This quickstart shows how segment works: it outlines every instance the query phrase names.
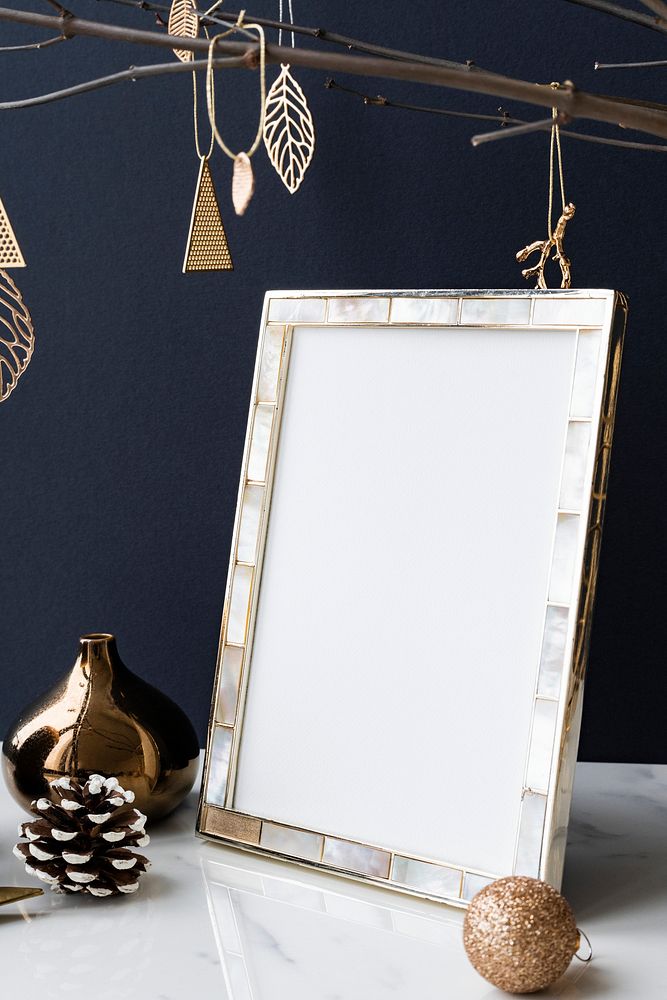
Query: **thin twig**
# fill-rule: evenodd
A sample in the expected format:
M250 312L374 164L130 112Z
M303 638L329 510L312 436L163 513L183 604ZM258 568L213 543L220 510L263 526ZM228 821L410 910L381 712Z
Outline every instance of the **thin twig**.
M329 79L325 85L328 89L336 89L360 98L369 106L395 108L424 113L476 120L479 119L496 121L502 126L531 124L524 120L511 117L505 112L496 116L451 111L447 109L419 106L393 101L380 95L372 97L354 89L340 85L335 80ZM667 153L667 145L652 144L621 140L565 130L561 128L560 133L562 137L587 142L621 148ZM538 123L544 129L550 128L553 123L552 119L546 119Z
M456 112L439 108L433 108L394 101L379 95L375 97L343 85L330 78L324 83L327 87L331 81L331 89L338 89L362 98L364 103L382 105L420 112L429 112L454 117L468 117L473 120L477 118L481 120L495 120L495 116L478 115L470 113ZM650 108L667 114L667 105L659 103L630 98L621 98L610 95L604 95L605 100L640 107ZM526 119L518 119L503 118L507 123L526 124Z
M477 93L483 93L545 107L555 106L573 119L580 117L609 122L667 138L667 116L664 112L630 102L624 102L577 90L573 84L567 83L557 90L526 81L479 71L472 73L465 69L388 59L363 55L359 56L266 44L266 59L268 63L286 63L327 71L404 80ZM66 21L66 34L103 38L114 41L207 53L209 45L207 38L187 38L107 24L72 17ZM59 18L6 8L0 8L0 19L40 26L46 29L58 29L61 23ZM257 64L258 46L226 39L218 43L217 49L221 54L238 55L254 54L253 67Z
M554 123L560 125L560 136L584 141L630 149L667 153L667 144L651 144L601 137L568 131L562 127L568 121L567 116L558 115L556 119L549 118L506 129L501 131L478 134L472 137L470 141L474 147L500 139L521 136L539 131L550 131Z
M450 109L421 106L393 100L380 95L371 96L349 87L342 85L332 78L327 78L324 85L328 89L334 89L361 98L366 105L387 107L423 113L428 113L447 117L471 120L495 121L502 125L513 123L522 124L520 120L509 117L505 112L498 115L456 111Z
M504 130L498 130L494 132L483 133L472 136L470 141L474 147L500 139L518 137L538 131L550 130L554 124L562 125L564 122L560 115L555 118L551 117L511 127Z
M617 63L609 64L596 62L594 66L595 70L646 68L667 66L667 60L654 60L652 61Z
M206 71L208 64L208 60L192 60L188 62L174 62L141 66L132 66L125 70L57 91L25 99L0 103L0 111L13 110L41 105L54 102L77 95L104 88L113 84L167 74L197 71ZM212 64L214 69L238 67L245 65L248 61L243 55L218 59L214 59Z
M609 0L564 0L567 2L592 9L641 26L667 34L667 22L660 18L631 10Z
M263 27L289 32L342 46L350 51L356 51L402 61L418 62L427 65L442 66L465 69L473 73L477 68L472 61L464 63L384 47L329 31L325 28L304 26L261 17L246 15L245 20L257 23ZM238 18L240 12L225 11L223 16L215 16L205 11L194 12L202 24L207 26L216 25L227 28L232 26ZM152 2L152 0L97 0L99 1L154 12L168 13L170 9L169 5Z
M34 50L42 49L57 43L69 40L66 35L60 34L50 38L37 42L11 46L4 46L0 47L0 53Z
M591 134L575 132L561 127L560 132L561 138L577 140L595 144L625 149L630 149L651 152L667 153L667 143L663 144L657 144L637 142L628 140L623 140L606 137L596 136ZM547 118L546 123L542 128L546 131L551 125L551 120Z
M559 136L563 137L622 148L667 153L667 144L650 144L595 136L582 133L572 132L562 128L562 123L568 119L557 115L556 124L561 125ZM551 129L554 123L554 119L550 118L537 121L520 126L506 129L502 131L485 133L476 135L471 138L471 143L474 147L499 139L525 135L537 131L547 131Z

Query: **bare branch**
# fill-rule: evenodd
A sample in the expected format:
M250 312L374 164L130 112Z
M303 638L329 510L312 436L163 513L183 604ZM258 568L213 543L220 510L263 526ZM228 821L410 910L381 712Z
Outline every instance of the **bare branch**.
M418 62L428 65L455 67L474 72L477 68L472 61L464 63L387 48L329 31L321 27L310 27L259 17L246 15L246 21L252 21L264 27L297 34L344 47L349 51L357 51L403 61ZM231 27L237 20L240 12L225 11L224 16L215 16L205 11L194 11L204 26L217 25L227 28ZM99 1L154 12L168 13L171 8L165 4L155 3L150 0L97 0Z
M39 50L50 46L57 43L69 40L66 35L60 34L50 38L37 42L11 46L4 46L0 47L0 53L7 52L13 52L33 50Z
M501 125L514 124L523 124L522 120L512 118L503 112L497 115L457 111L449 109L421 106L393 100L380 95L371 96L349 87L340 84L332 78L327 78L324 85L328 89L334 89L360 98L365 105L386 107L423 113L428 113L453 118L459 118L469 120L496 121Z
M484 133L475 135L470 139L471 143L474 147L500 139L521 136L539 131L551 130L554 124L561 125L567 120L565 116L558 115L556 118L551 117L492 132Z
M426 64L418 62L308 50L274 45L266 45L266 60L271 63L288 62L293 65L329 71L404 80L460 90L486 94L550 108L555 106L572 119L580 117L609 122L667 138L667 115L664 111L629 101L624 102L577 90L574 85L568 82L557 90L530 82L480 70L473 72L465 68ZM209 43L206 38L186 39L165 34L100 23L73 17L67 20L66 31L68 35L79 35L172 49L177 48L207 54ZM53 30L61 26L60 18L0 7L0 19L39 26ZM220 53L233 56L254 53L253 68L257 63L257 45L248 48L248 43L224 39L216 47Z
M330 78L325 85L328 89L335 89L359 97L367 106L402 109L417 112L467 119L496 121L502 128L514 124L518 125L533 124L510 116L503 111L498 115L486 115L454 111L448 109L420 106L394 101L380 95L373 97L348 87L339 84ZM560 129L561 137L602 145L635 150L667 153L667 144L662 145L620 140ZM549 130L554 122L550 117L537 123L542 129ZM491 138L497 133L490 133Z
M104 88L114 84L167 74L197 71L206 71L208 60L193 60L188 62L172 62L164 64L154 64L143 66L132 66L125 70L57 91L25 99L0 103L0 111L31 107L54 102L77 95ZM244 66L246 62L245 56L239 56L213 60L213 68L218 69Z
M640 68L646 68L667 66L667 60L655 60L653 61L618 63L609 64L596 62L594 66L595 70L620 69L631 68L629 69Z
M667 153L667 144L652 144L602 137L589 134L570 131L560 127L560 137L620 148L663 153ZM476 135L471 138L471 143L474 147L499 138L510 137L536 131L549 131L553 124L553 119L545 119L532 123L533 128L510 128L503 131Z
M667 22L662 19L631 10L609 0L564 0L567 2L592 9L641 26L667 34Z

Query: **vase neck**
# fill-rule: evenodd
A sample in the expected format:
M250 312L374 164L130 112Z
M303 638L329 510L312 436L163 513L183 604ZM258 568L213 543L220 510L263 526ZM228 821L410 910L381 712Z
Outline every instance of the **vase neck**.
M80 640L80 649L77 665L89 680L97 679L101 680L106 679L111 680L115 670L120 663L117 651L114 635L98 633L82 636Z

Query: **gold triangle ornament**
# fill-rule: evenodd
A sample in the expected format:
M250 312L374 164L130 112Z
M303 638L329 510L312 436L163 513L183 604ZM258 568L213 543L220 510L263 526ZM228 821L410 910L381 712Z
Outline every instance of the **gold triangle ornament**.
M220 213L218 202L208 162L208 157L201 157L199 173L193 206L190 226L183 266L183 273L198 271L233 270L233 263Z
M0 268L26 267L25 261L7 214L1 199L0 200Z

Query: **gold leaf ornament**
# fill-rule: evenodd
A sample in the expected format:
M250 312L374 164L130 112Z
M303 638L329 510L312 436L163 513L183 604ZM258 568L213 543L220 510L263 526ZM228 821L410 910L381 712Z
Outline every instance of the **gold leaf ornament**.
M33 353L35 340L32 319L19 290L5 270L0 269L0 402L7 399L15 387L19 379L28 366Z
M169 35L193 39L198 36L199 28L199 20L195 3L191 0L172 0L168 21L168 31ZM174 54L183 62L191 61L194 55L192 51L184 49L174 49Z
M315 130L312 116L304 92L291 74L289 64L282 64L280 74L271 86L266 99L263 134L265 146L272 164L289 192L293 194L298 190L313 156L315 145Z

